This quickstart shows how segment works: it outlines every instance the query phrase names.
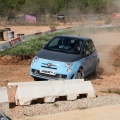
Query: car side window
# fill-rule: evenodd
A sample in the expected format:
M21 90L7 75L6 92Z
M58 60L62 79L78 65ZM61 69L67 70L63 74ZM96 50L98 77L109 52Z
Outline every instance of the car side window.
M89 41L86 41L83 48L82 55L84 57L86 57L92 54L95 50L94 44L93 44L92 40L87 40Z
M92 40L90 40L89 43L90 48L89 48L91 52L91 54L95 52L96 50L94 44Z

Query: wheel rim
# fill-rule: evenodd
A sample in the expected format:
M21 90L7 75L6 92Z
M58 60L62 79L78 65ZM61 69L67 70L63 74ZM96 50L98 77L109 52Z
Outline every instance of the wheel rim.
M84 74L82 70L80 69L77 74L76 77L76 79L82 79Z

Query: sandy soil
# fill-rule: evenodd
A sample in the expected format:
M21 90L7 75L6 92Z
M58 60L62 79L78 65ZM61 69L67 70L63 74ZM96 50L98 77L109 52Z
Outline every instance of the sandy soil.
M120 43L120 39L119 41L120 36L119 32L106 32L106 33L88 34L87 36L92 38L93 39L99 55L100 57L100 65L102 68L102 74L98 77L90 76L86 79L88 79L92 80L93 85L98 96L105 95L107 94L102 92L100 92L111 88L120 88L120 68L116 68L112 65L114 61L114 56L111 54L114 48L116 48ZM31 59L26 60L22 61L20 59L16 58L15 57L13 61L13 58L6 56L0 58L0 86L7 86L7 84L8 82L33 81L33 79L29 74L29 68ZM11 29L15 31L16 34L22 33L27 34L43 31L45 31L49 29L49 27L38 27L28 26L30 27L24 26L26 27L21 26L17 27L19 26L12 27L11 25ZM11 102L14 101L12 96L14 93L14 91L9 94L9 98ZM79 119L75 117L76 118L71 119L71 120L75 119ZM0 27L1 30L4 27ZM77 114L79 113L75 112L77 116ZM62 116L61 119L63 119L64 120ZM46 120L46 118L42 118L44 119ZM62 26L58 27L61 28ZM67 113L70 114L72 113ZM64 27L66 27L65 25ZM86 114L85 112L84 114ZM57 117L56 115L55 117Z
M67 112L55 113L57 114L43 115L39 116L30 118L30 117L23 119L18 119L21 120L34 120L32 119L37 120L119 120L120 118L119 112L120 108L120 105L113 105L115 106L110 105L112 106L107 106L96 108L92 108L85 110L79 110Z

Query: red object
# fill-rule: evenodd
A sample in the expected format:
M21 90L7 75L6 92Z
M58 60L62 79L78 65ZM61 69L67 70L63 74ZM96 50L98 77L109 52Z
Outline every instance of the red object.
M114 13L114 17L116 18L120 18L120 13Z
M16 44L21 42L21 41L20 37L16 37L18 38L15 38L9 41L9 42L11 46L15 46Z
M57 31L56 30L56 29L52 29L51 32Z
M65 29L70 29L72 27L68 27Z
M39 35L43 33L41 32L37 32L39 33L35 33L35 35Z

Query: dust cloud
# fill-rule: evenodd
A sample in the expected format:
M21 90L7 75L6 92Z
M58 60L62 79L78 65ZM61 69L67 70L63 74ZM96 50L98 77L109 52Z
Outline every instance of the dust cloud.
M82 36L88 37L92 39L94 43L98 53L100 60L100 68L103 68L101 69L102 74L109 75L114 75L116 71L115 70L113 64L114 60L113 55L113 51L119 44L120 46L120 33L116 31L112 32L104 31L105 32L100 32L92 33L87 31L87 33L85 34L80 34ZM78 33L76 33L77 34L78 36Z
M93 39L95 45L99 55L100 59L100 65L104 70L104 74L109 74L107 75L111 74L114 74L115 72L115 70L113 66L114 59L112 53L113 55L113 49L117 47L120 43L120 36L119 32L106 32L104 33L90 34L89 37Z

